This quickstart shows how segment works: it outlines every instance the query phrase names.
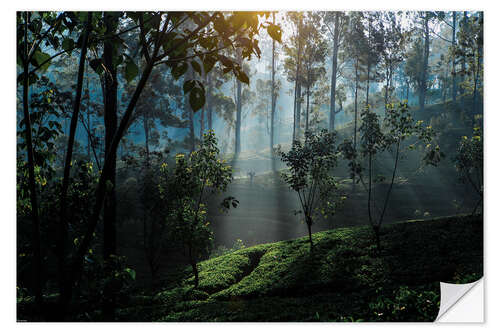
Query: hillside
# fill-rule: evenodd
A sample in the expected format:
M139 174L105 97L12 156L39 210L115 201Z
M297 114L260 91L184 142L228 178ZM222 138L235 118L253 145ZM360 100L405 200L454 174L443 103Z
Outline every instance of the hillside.
M200 287L193 290L193 277L188 268L172 283L154 297L144 296L132 297L127 307L120 310L120 320L129 321L378 321L434 321L439 309L439 282L465 283L476 280L483 275L483 236L482 217L456 216L427 220L415 220L387 225L382 228L382 254L377 255L370 227L342 228L313 234L315 248L311 255L306 237L292 240L260 245L239 250L200 263Z

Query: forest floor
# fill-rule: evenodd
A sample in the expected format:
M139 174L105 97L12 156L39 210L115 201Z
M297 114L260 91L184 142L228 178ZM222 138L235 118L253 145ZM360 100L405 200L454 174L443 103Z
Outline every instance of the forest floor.
M194 278L189 268L181 271L175 281L153 296L133 296L128 306L119 310L119 320L126 321L433 321L438 314L440 297L439 282L464 283L475 281L483 275L483 222L481 216L455 216L428 220L415 220L385 225L381 232L381 254L377 253L372 230L367 226L340 228L313 234L314 249L311 253L307 237L249 247L201 262L199 288L193 288Z

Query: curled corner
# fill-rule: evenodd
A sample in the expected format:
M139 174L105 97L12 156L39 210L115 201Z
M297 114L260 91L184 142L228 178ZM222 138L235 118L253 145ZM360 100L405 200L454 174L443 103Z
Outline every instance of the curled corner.
M452 284L440 282L440 289L441 293L440 302L440 307L436 322L483 322L484 318L483 314L484 286L483 278L480 279L472 283L464 284Z

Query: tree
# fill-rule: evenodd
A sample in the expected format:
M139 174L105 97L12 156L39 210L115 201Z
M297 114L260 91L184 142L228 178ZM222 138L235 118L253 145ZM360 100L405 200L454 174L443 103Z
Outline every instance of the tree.
M347 26L347 16L341 12L325 12L324 22L333 40L332 55L332 69L330 91L330 104L329 127L330 132L335 130L335 115L340 112L342 108L336 110L335 103L336 105L337 91L337 79L339 72L339 59L338 55L339 51L339 47L345 35ZM329 25L332 20L333 22L333 32Z
M163 164L161 168L162 179L159 185L160 197L164 204L170 207L166 222L172 240L180 241L185 248L195 277L195 287L198 287L199 280L197 264L199 259L208 254L213 236L206 220L206 192L220 193L225 191L232 178L232 168L222 160L218 159L219 150L217 146L217 141L213 131L209 131L203 138L200 148L187 156L183 154L177 154L174 170L170 175L167 164ZM229 209L231 205L235 208L239 202L233 197L226 197L222 203L222 208Z
M381 62L384 74L383 74L385 83L384 88L384 110L387 110L387 106L391 95L394 89L393 86L393 77L397 67L403 60L406 38L401 23L397 18L394 12L388 12L383 14L382 21L383 23L381 28L383 35Z
M364 28L363 26L366 42L360 45L365 48L360 50L362 62L366 76L362 79L366 82L366 98L365 105L369 105L370 82L375 82L379 79L377 71L377 66L380 61L381 55L383 51L384 38L383 33L383 24L379 13L366 12L368 13L364 13ZM374 75L371 74L374 69Z
M300 137L300 120L302 100L302 90L301 90L303 82L302 65L302 51L304 43L303 40L302 27L303 13L297 12L291 12L286 15L295 32L290 38L289 42L282 48L285 52L284 70L289 82L294 82L294 120L292 142Z
M324 213L326 211L333 215L341 200L345 199L345 197L340 197L338 187L331 173L332 169L337 165L337 156L335 144L336 138L336 134L325 129L316 134L309 131L305 131L305 139L303 143L299 140L295 140L291 148L287 153L281 151L281 159L288 167L289 171L282 174L283 179L289 186L293 190L297 193L300 201L302 210L295 213L303 213L304 219L308 229L310 248L312 252L313 246L311 229L315 216L320 212Z
M472 212L473 215L479 206L483 201L483 139L482 131L480 126L474 127L472 137L463 136L460 142L457 150L457 154L454 159L456 169L459 175L459 179L464 183L469 183L479 197L478 201Z
M382 125L378 115L367 106L362 114L362 123L360 127L361 137L360 154L355 150L352 141L346 139L340 146L340 150L345 158L349 163L352 178L362 182L368 195L367 202L369 223L372 228L376 240L377 250L381 252L380 231L392 191L399 163L404 151L414 150L418 144L425 146L424 163L436 166L443 156L438 145L431 146L434 135L431 126L423 126L423 121L415 122L410 114L406 103L400 103L396 106L392 103L387 111ZM383 200L383 205L377 216L373 211L374 201L372 194L373 185L375 181L373 174L374 169L373 162L376 156L387 150L394 154L394 162L391 172L391 179ZM361 162L358 157L359 155L368 160L368 166L365 173ZM402 144L412 137L412 143L406 146Z
M480 93L483 71L483 15L482 12L477 15L465 18L461 29L458 34L458 42L459 46L455 53L457 59L461 60L463 65L460 73L463 78L460 85L463 92L462 95L468 94L472 94L472 114L475 114L478 106L478 97Z
M324 64L327 51L327 46L325 41L317 26L319 25L320 17L318 14L309 13L303 21L302 31L304 40L304 44L302 56L302 62L304 79L303 84L306 89L306 102L305 125L305 132L309 131L310 98L315 85L320 77L325 74Z
M360 77L360 68L364 51L367 47L367 42L365 36L362 22L363 14L359 12L353 12L350 17L350 26L348 32L346 49L348 57L352 58L352 63L354 78L354 118L353 141L353 148L356 152L357 147L358 117L358 93ZM353 178L353 180L353 190L355 183Z
M271 79L271 112L270 116L271 120L270 129L270 154L272 165L272 169L274 173L276 170L276 166L274 152L275 123L276 103L279 91L279 85L276 81L275 77L276 73L275 63L276 49L276 43L274 39L272 41ZM273 21L273 25L275 22L275 14L273 11L272 15ZM281 34L281 29L278 33Z

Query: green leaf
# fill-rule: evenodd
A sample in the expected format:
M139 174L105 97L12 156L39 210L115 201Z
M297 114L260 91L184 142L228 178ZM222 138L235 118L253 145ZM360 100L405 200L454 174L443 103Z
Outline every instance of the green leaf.
M195 71L201 75L202 74L201 69L201 68L200 64L196 61L191 61L191 65L194 71Z
M195 80L188 80L184 82L183 87L184 94L186 94L190 91L192 90L192 89L195 85Z
M181 62L183 63L177 63L171 70L171 72L173 76L176 80L180 78L181 76L185 74L188 68L188 64L185 62Z
M223 65L229 68L233 68L234 65L232 60L223 55L219 55L219 59Z
M195 112L202 108L204 106L205 102L205 92L204 87L200 84L198 84L192 88L190 92L189 99L190 105L193 111Z
M71 52L74 48L74 40L70 38L65 38L62 43L62 48L69 54L71 54Z
M282 32L280 26L273 24L269 24L267 27L267 31L271 38L281 43Z
M235 68L234 73L237 78L240 82L247 83L245 84L249 85L249 79L247 75L244 71L239 68Z
M138 67L132 59L128 57L126 61L125 62L125 78L127 81L127 83L129 83L138 75L139 71Z
M136 278L136 274L135 270L134 270L130 268L125 268L124 270L127 272L132 279L133 280L137 279Z
M210 55L206 55L203 59L203 65L205 73L209 73L212 69L217 61L216 58Z
M46 60L50 59L50 55L41 51L37 50L34 54L33 56L33 60L36 64L36 66L40 66L43 62L47 61L43 66L40 67L40 70L43 72L47 70L50 65L51 61L48 61Z

